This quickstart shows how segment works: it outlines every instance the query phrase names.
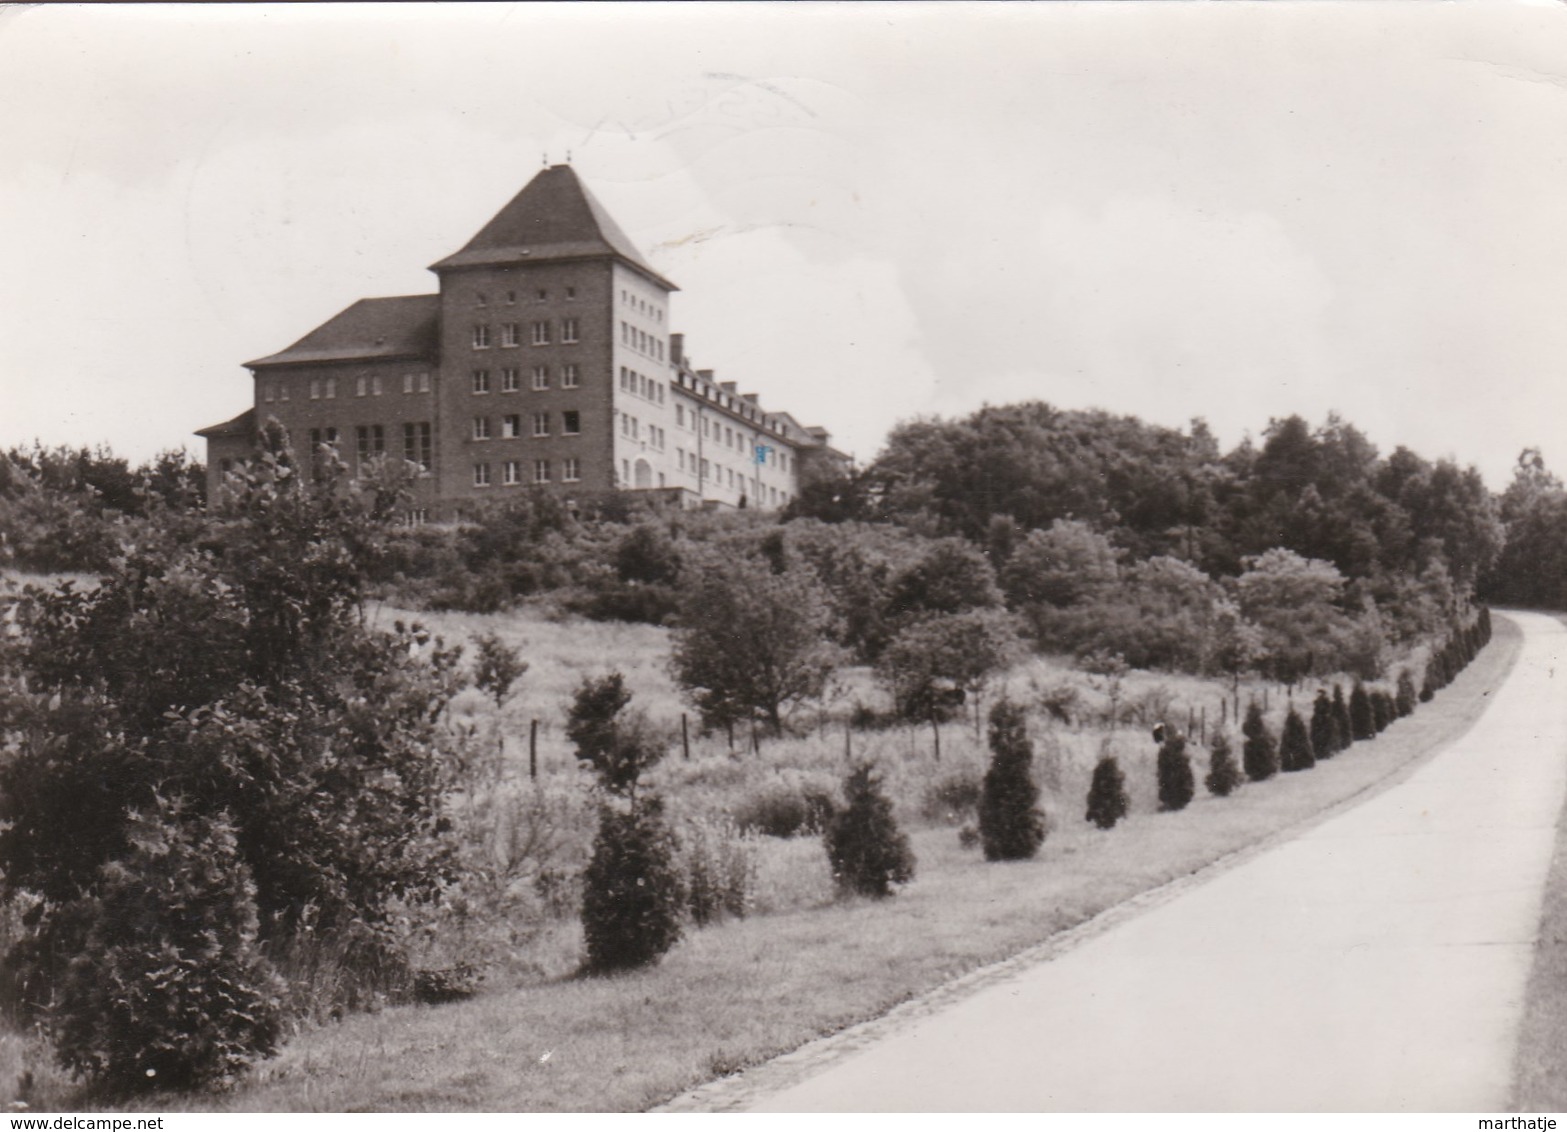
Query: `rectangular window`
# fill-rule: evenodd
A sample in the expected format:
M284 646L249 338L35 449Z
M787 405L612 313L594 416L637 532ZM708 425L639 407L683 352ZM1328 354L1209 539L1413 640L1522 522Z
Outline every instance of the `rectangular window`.
M534 346L546 345L550 344L550 323L546 321L539 321L531 324L531 341Z
M506 393L517 392L519 388L519 370L514 367L501 369L501 392Z
M551 481L551 475L550 462L547 460L536 460L534 463L534 483L547 483Z
M546 364L533 367L532 376L532 388L537 391L547 390L549 386L549 368Z
M502 334L501 343L502 347L515 347L519 345L519 325L515 323L504 323L502 327Z
M429 374L426 372L419 374L419 392L426 393L430 391Z
M520 462L515 460L507 460L503 466L503 482L508 485L514 485L520 482Z
M385 452L384 426L379 425L357 426L356 431L356 444L358 463L362 474L365 466L369 461Z
M404 459L419 466L422 471L430 472L432 460L432 437L430 422L416 422L403 425Z
M324 397L328 399L334 399L336 392L336 383L335 378L330 377L325 380Z
M576 288L573 286L567 286L565 289L565 296L568 301L576 299Z
M622 366L619 371L620 383L620 388L625 391L629 391L630 387L630 372L626 367Z
M520 415L512 414L502 418L502 437L506 439L518 438L521 434Z
M290 397L289 387L287 383L279 383L277 387L278 391L278 401L288 401Z
M508 290L506 293L506 302L508 305L515 304L516 298L516 290Z
M477 324L472 327L472 346L476 349L488 348L491 344L490 335L490 327L486 324Z
M486 462L473 464L473 482L475 486L486 486L490 484L490 464Z
M683 405L677 404L675 417L676 419L677 427L684 427L685 421L684 419L685 413Z
M563 319L561 331L561 342L573 345L579 341L578 320L574 318Z
M368 377L361 375L356 378L356 396L363 397L367 395L368 391Z
M486 369L472 370L472 393L477 394L488 394L490 390L490 371Z
M548 293L546 289L538 289L536 293L536 301L541 302L541 303L547 301Z
M709 461L705 458L700 459L700 478L704 480L709 478Z
M371 377L371 396L381 396L383 391L382 380L380 375L376 375Z
M274 400L274 387L269 384L263 386L263 396L265 401L269 403Z
M563 460L562 479L566 482L578 482L580 478L580 469L579 458L570 457Z
M474 440L486 440L490 438L490 418L481 416L473 418L472 427L472 436Z
M562 434L567 435L580 435L580 416L578 411L572 410L562 412Z
M412 394L415 389L415 374L404 374L403 381L403 390L404 394Z
M577 364L568 363L562 366L562 376L561 387L568 389L577 388L579 383L579 373Z
M549 418L549 413L537 413L532 415L532 436L537 437L546 437L550 435Z

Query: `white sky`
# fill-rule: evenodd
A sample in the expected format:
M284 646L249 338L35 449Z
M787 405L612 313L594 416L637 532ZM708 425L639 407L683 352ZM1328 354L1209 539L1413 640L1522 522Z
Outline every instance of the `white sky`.
M1068 408L1098 406L1176 427L1205 416L1227 445L1294 411L1317 423L1336 408L1379 444L1474 463L1501 488L1521 447L1538 444L1555 471L1567 473L1567 317L1567 7L1511 4L943 4L913 5L50 6L0 9L0 442L106 443L137 460L180 443L250 403L245 360L278 351L359 297L435 291L427 265L461 247L536 171L566 155L655 266L682 286L671 318L697 361L870 459L896 420L1035 397Z

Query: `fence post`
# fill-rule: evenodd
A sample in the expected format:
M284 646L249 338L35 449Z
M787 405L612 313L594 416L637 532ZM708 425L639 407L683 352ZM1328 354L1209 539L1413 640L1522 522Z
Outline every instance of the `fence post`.
M530 721L529 754L529 770L530 780L537 780L537 737L539 721L535 718Z
M683 712L681 714L681 736L683 755L685 761L690 761L690 751L687 714Z

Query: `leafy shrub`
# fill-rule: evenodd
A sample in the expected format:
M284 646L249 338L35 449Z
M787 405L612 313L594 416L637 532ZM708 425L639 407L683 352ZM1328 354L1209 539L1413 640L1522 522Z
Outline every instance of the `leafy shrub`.
M779 838L816 835L824 831L836 812L836 803L830 794L806 785L800 788L774 787L744 799L734 813L734 822L741 833L753 833Z
M915 859L907 838L898 827L890 801L881 789L880 782L869 765L860 765L850 772L844 783L846 804L829 823L824 839L833 876L841 892L880 897L891 895L893 886L907 883L914 875Z
M66 914L84 924L84 948L70 960L48 1021L58 1058L65 1067L115 1094L156 1088L220 1087L234 1082L256 1058L274 1054L281 1033L280 982L258 948L254 889L239 853L234 830L225 817L186 815L179 804L161 799L146 816L133 816L127 828L127 856L104 864L92 891L72 903Z
M990 713L988 741L992 754L990 765L984 777L978 812L978 824L987 860L1012 860L1033 858L1046 835L1044 816L1037 807L1039 792L1031 773L1033 748L1027 734L1025 712L1021 706L1003 700L995 705Z
M757 866L754 845L746 839L733 822L721 820L693 820L687 824L682 844L688 910L695 924L705 925L728 916L743 918L751 908L756 884Z
M469 999L477 993L479 980L478 971L472 964L458 964L448 968L418 970L413 973L412 994L415 1001L427 1005L440 1005Z
M1087 801L1085 820L1092 822L1101 829L1109 830L1128 813L1130 804L1123 774L1115 757L1105 754L1099 760L1094 769Z
M1234 758L1228 734L1217 730L1210 742L1210 768L1204 782L1210 793L1220 797L1226 797L1237 789L1244 782L1244 777Z
M935 821L958 822L976 813L983 793L983 776L973 770L965 769L949 773L928 787L922 801L921 814L926 820Z
M1282 732L1280 746L1280 766L1284 772L1296 772L1312 769L1316 761L1306 724L1292 705L1288 711Z
M666 953L681 937L681 914L687 903L684 881L678 867L675 841L663 818L662 805L657 798L644 797L626 811L608 803L601 805L593 855L585 874L581 917L589 970L604 972L647 965Z
M1041 690L1038 697L1039 704L1052 718L1065 725L1070 726L1078 714L1081 702L1081 691L1074 683L1066 681Z
M1278 772L1279 766L1276 742L1263 717L1260 705L1254 701L1249 705L1242 729L1245 739L1243 745L1243 766L1248 779L1255 782L1266 780Z
M1157 760L1158 791L1161 811L1175 811L1184 809L1191 801L1195 793L1195 781L1190 759L1186 752L1186 738L1178 734L1170 734L1161 745Z

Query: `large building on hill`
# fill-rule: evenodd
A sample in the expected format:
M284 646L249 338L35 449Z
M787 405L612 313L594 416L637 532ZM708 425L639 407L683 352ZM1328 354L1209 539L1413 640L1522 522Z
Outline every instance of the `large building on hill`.
M788 412L764 408L756 396L693 366L680 335L669 331L673 284L650 265L567 164L541 170L465 247L430 267L440 282L435 294L361 299L280 352L245 363L255 379L252 407L233 419L197 432L206 439L209 495L220 490L223 474L252 452L258 426L271 416L287 428L296 450L331 445L354 472L379 455L399 457L419 465L414 518L458 518L482 501L538 485L582 501L613 491L645 492L676 506L779 508L789 501L816 466L847 464L822 428L801 426Z

